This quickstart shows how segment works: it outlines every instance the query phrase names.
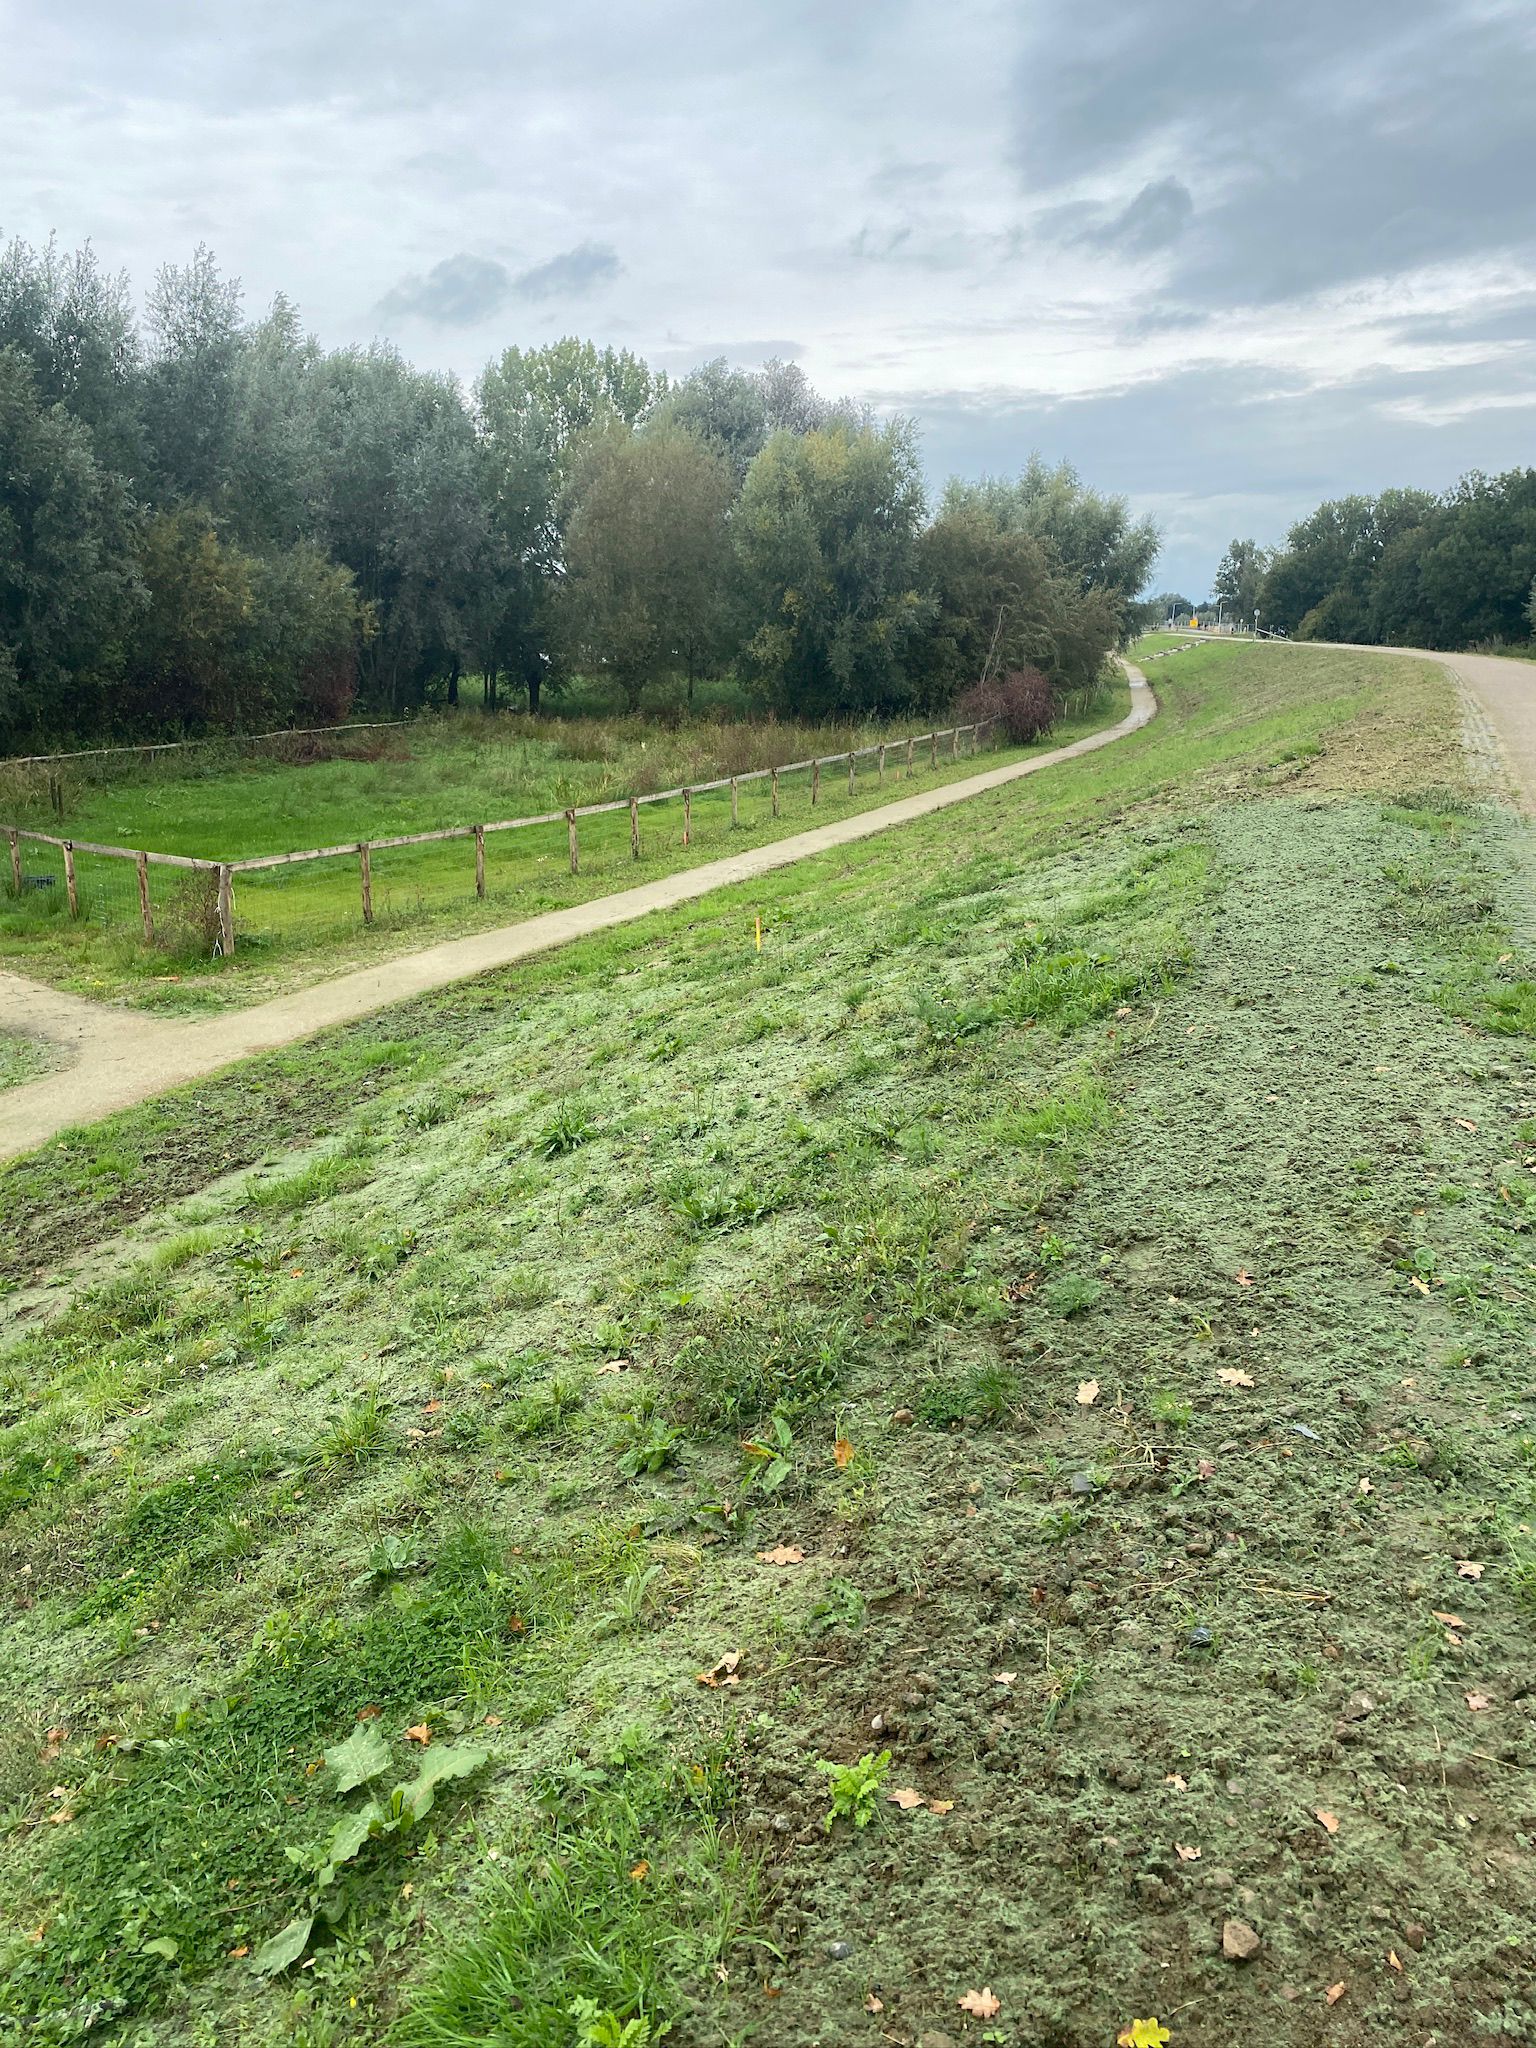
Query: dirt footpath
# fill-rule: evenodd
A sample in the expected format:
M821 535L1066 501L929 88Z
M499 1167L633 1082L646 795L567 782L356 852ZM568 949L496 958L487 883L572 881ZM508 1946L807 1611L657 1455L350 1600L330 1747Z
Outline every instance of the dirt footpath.
M277 1048L408 999L865 838L1102 747L1139 729L1156 714L1156 700L1141 671L1125 664L1133 693L1130 714L1118 724L1066 746L893 802L889 805L580 905L440 944L314 985L232 1015L173 1021L87 1002L0 972L0 1027L49 1037L69 1049L72 1065L0 1093L0 1160L33 1150L66 1127L86 1123L258 1053Z

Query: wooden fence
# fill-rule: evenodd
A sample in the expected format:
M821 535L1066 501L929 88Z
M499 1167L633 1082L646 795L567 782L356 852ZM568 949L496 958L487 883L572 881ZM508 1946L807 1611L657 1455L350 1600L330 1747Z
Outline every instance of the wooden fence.
M18 897L24 889L20 842L47 844L61 849L70 917L81 914L74 856L78 853L133 862L137 869L139 910L146 944L154 941L154 923L147 870L154 864L216 876L219 951L228 957L235 951L234 876L344 857L358 860L363 923L373 924L372 855L378 851L455 840L474 840L474 894L482 899L486 896L485 843L488 834L566 823L570 873L579 874L579 819L628 810L631 859L641 859L640 806L682 799L684 819L683 846L691 844L693 798L728 789L733 827L739 822L739 787L749 782L769 781L773 818L780 817L780 779L808 768L811 775L811 804L819 803L823 767L847 763L847 793L855 794L858 761L875 758L879 784L885 781L888 756L904 754L905 771L912 772L916 750L926 750L932 769L938 765L941 744L948 742L948 759L959 760L964 739L972 756L997 722L989 720L724 777L692 785L522 817L296 851L224 861L92 843L10 826L3 829L8 833L12 884Z

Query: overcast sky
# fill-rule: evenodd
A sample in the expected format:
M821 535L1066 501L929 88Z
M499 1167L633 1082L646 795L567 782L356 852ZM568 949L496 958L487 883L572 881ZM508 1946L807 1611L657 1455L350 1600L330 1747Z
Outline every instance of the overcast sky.
M1237 532L1270 541L1322 497L1536 461L1536 5L1524 0L733 0L442 0L393 8L342 0L0 0L0 237L87 239L142 290L157 264L208 242L256 311L281 287L328 346L387 335L416 361L472 376L500 348L576 332L625 345L673 371L713 356L797 358L820 388L917 415L930 475L1011 471L1036 447L1160 516L1168 537L1158 580L1202 597L1221 546Z

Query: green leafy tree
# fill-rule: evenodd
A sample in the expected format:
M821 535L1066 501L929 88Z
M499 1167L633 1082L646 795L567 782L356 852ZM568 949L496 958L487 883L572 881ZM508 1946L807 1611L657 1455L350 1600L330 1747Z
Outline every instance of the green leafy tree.
M654 429L663 426L683 428L701 439L727 461L738 487L768 434L768 411L760 377L730 367L722 357L701 366L671 388L652 413L648 424Z
M565 602L573 643L586 665L615 677L631 710L638 709L647 687L670 675L685 675L691 701L695 679L719 650L722 634L722 598L727 562L726 518L735 490L728 461L693 433L668 425L637 435L616 424L586 440L574 464L567 495Z
M878 430L837 425L798 436L783 431L772 437L751 465L732 523L739 587L747 635L740 663L760 699L779 712L815 718L898 707L912 698L903 657L930 610L919 588L918 540L924 508L916 446L910 425L900 421Z
M243 342L240 281L222 278L211 252L200 244L188 266L162 265L147 300L151 344L144 388L144 413L153 472L163 493L217 507L229 478L235 408L235 379Z
M16 239L0 255L0 348L15 347L29 358L39 398L46 404L59 403L90 431L94 456L101 466L131 480L142 466L142 350L126 275L103 273L90 246L65 255L52 237L40 252Z
M14 744L28 737L85 733L103 716L105 690L116 671L122 645L145 601L135 560L133 513L124 481L97 464L88 428L58 405L43 402L30 361L17 347L0 348L0 728Z
M961 691L984 678L1027 667L1040 668L1060 695L1092 684L1119 632L1117 601L1104 592L1085 591L1055 563L1043 543L1030 534L1001 526L990 502L952 484L937 517L922 535L918 545L919 581L932 609L908 657L914 704L925 710L943 708Z
M1253 540L1234 539L1228 546L1217 569L1212 594L1232 620L1251 624L1255 611L1260 607L1263 581L1268 565L1268 554Z
M1125 498L1104 494L1085 486L1069 463L1049 467L1035 454L1017 480L990 479L952 486L947 503L975 505L1003 532L1024 532L1043 544L1061 570L1076 580L1081 590L1105 592L1118 607L1122 631L1132 623L1129 608L1149 576L1160 547L1159 530L1152 519L1132 520Z

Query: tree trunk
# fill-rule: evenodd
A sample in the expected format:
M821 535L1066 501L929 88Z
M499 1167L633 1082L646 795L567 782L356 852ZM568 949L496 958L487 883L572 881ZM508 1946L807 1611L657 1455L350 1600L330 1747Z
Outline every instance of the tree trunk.
M540 708L541 679L536 670L529 674L528 683L529 711L531 716L537 716Z
M451 666L448 689L448 702L450 706L457 707L459 699L460 663L455 656Z

